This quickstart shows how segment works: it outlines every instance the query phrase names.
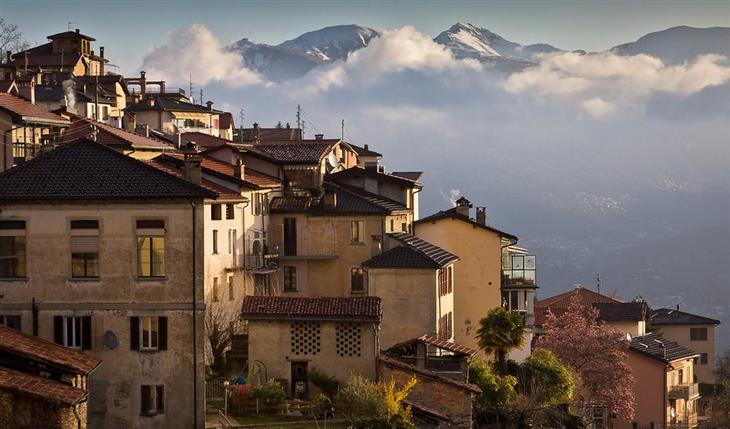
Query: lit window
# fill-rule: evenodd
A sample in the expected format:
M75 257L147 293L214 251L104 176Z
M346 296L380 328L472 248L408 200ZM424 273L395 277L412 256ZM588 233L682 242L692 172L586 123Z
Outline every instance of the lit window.
M365 232L364 230L365 226L365 222L361 220L356 221L351 221L351 243L356 244L360 244L365 242Z
M365 273L363 269L359 267L351 268L351 293L361 293L365 292Z
M26 276L26 228L25 221L0 221L0 278L22 278Z
M72 277L77 278L94 278L98 277L98 247L99 225L97 220L76 220L71 222L71 241L70 245L71 249L71 265Z
M138 277L165 277L165 238L164 221L153 220L151 221L137 221L138 261Z

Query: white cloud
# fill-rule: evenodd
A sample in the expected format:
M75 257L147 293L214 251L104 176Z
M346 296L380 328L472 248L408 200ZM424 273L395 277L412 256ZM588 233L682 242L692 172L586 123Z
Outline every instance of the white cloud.
M165 44L151 48L143 60L143 68L151 79L159 79L168 81L169 83L182 85L188 82L190 78L198 85L206 85L213 82L221 82L232 87L241 87L264 82L261 76L255 72L246 68L242 58L238 53L225 51L221 42L206 26L196 23L187 28L169 33Z
M595 118L598 118L606 116L616 111L616 105L612 103L607 102L599 97L595 97L582 102L581 105L589 114Z
M448 116L445 112L435 109L414 105L389 106L381 105L372 105L363 109L363 113L374 120L392 123L398 123L409 122L415 124L420 124L434 126L448 121Z

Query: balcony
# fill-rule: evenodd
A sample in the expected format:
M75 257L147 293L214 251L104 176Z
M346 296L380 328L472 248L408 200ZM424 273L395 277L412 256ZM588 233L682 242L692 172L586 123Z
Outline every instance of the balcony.
M669 399L681 399L686 401L695 399L699 397L699 383L688 383L678 385L670 386L668 395Z
M279 267L279 257L278 253L272 252L263 254L249 255L244 256L244 269L256 273L266 273L276 271Z
M514 254L505 254L502 258L502 287L528 287L533 288L537 286L536 277L536 258L534 255Z
M324 226L295 228L296 233L292 233L284 230L284 225L275 225L270 229L272 249L278 249L278 258L283 259L336 259L338 255L337 237L336 230Z

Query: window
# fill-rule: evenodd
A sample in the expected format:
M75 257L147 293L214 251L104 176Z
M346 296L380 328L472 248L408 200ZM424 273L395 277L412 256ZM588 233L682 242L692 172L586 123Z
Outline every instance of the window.
M439 270L438 274L439 288L439 295L442 296L453 292L452 273L452 267L450 266Z
M684 373L683 369L679 369L678 372L678 384L683 384L684 382Z
M213 298L213 302L217 302L219 301L218 288L219 278L214 276L213 281L212 292Z
M164 413L164 385L141 385L141 415L154 415Z
M407 222L406 224L405 222L401 224L401 231L404 232L408 232Z
M213 246L212 253L214 254L218 254L218 230L213 230L212 233L212 239L213 241L212 246Z
M19 331L21 330L21 316L17 315L0 315L0 325L8 327L15 329Z
M231 220L235 219L235 213L234 204L230 203L226 203L226 218L227 220Z
M700 364L703 365L707 365L708 363L708 354L706 353L701 353L700 356Z
M229 276L228 279L228 297L229 301L233 301L234 299L234 285L233 276Z
M440 339L447 340L451 339L453 336L453 315L451 311L439 318L439 329L438 336Z
M222 218L221 208L221 204L214 204L212 205L211 206L211 220L221 220Z
M228 254L236 255L236 243L237 233L236 229L229 229L228 232Z
M99 225L98 220L75 220L71 222L71 238L70 242L71 258L71 265L72 277L77 278L98 278L98 247Z
M26 252L25 221L0 221L0 278L24 278L26 275Z
M364 228L365 224L363 220L357 221L351 221L351 243L356 244L360 244L365 242L364 236L365 234Z
M59 344L72 348L87 350L91 350L91 316L84 316L80 317L74 316L54 316L54 341Z
M704 328L691 328L690 331L690 340L693 341L707 341L707 328L702 327Z
M297 292L297 274L295 266L284 266L284 292Z
M394 232L394 219L390 219L390 232Z
M365 273L363 269L359 267L351 268L351 293L361 293L365 292Z
M253 196L253 200L251 206L251 210L253 215L257 216L262 214L263 198L262 194L258 193L254 193Z
M130 336L130 346L132 350L141 350L146 351L167 350L167 317L143 316L145 317L133 317L130 319L131 323Z
M137 221L138 259L138 277L165 277L165 236L164 221L158 220Z

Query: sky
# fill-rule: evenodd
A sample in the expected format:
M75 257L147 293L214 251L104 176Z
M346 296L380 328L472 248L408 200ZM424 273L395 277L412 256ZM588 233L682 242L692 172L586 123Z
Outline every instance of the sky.
M350 23L381 28L392 29L408 24L433 37L458 21L467 22L490 29L508 39L525 44L543 42L565 49L604 50L621 43L630 42L647 33L678 25L687 25L701 27L730 26L730 1L552 1L319 1L179 1L119 0L71 1L0 0L0 16L20 27L27 39L34 44L44 42L46 36L56 31L78 28L95 37L126 73L137 71L146 52L154 44L161 43L167 33L197 23L208 26L219 39L230 42L246 37L267 43L275 44L325 26Z

